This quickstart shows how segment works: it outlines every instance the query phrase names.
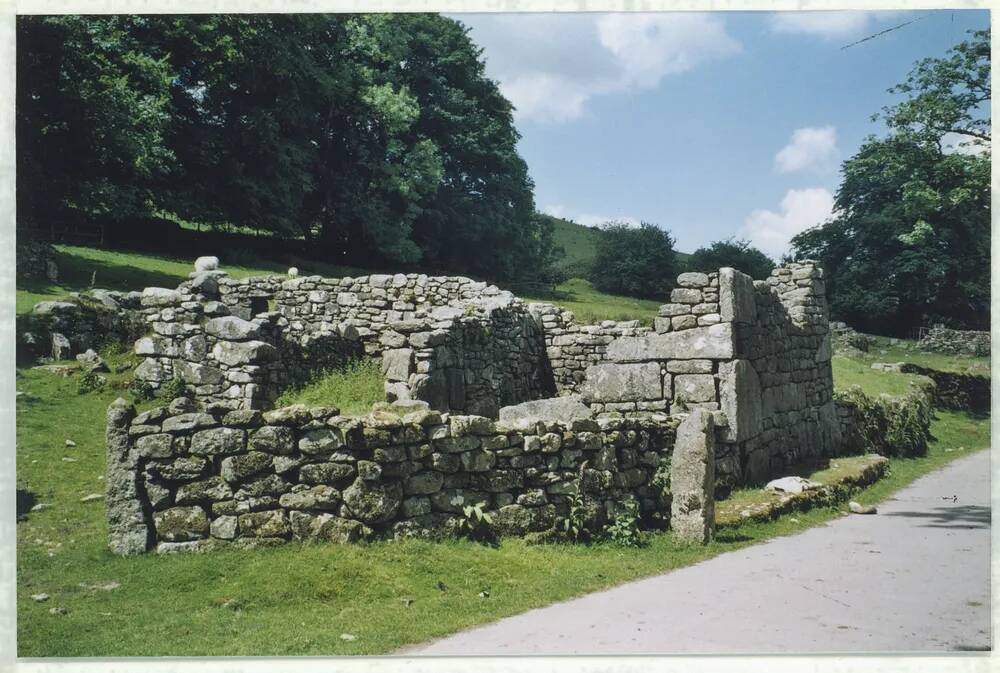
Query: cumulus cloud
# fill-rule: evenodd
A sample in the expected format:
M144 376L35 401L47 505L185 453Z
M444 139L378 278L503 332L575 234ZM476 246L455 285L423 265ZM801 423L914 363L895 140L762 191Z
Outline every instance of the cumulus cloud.
M801 34L820 37L827 39L838 39L858 35L868 29L870 24L875 17L873 13L861 11L798 11L775 13L771 20L771 28L774 32L781 33Z
M778 152L774 159L778 172L785 173L806 170L820 173L829 171L834 168L837 154L836 137L836 130L832 125L822 127L808 127L795 130L788 144Z
M738 237L750 239L753 245L772 257L777 258L789 251L789 242L797 234L809 228L822 223L833 215L834 196L824 188L789 189L781 201L779 212L764 209L754 210L747 218L743 226L738 233Z
M570 209L560 204L553 204L542 207L542 212L552 216L568 220L586 226L601 226L610 222L621 223L631 227L638 227L642 221L638 218L624 215L617 215L613 216L589 213L581 213L575 214L570 211Z
M472 39L484 50L487 74L498 81L503 92L515 106L517 118L557 123L579 118L586 114L586 104L596 96L653 88L668 76L688 71L704 62L730 56L742 50L741 44L728 34L720 17L706 14L683 13L551 14L457 15L471 30Z

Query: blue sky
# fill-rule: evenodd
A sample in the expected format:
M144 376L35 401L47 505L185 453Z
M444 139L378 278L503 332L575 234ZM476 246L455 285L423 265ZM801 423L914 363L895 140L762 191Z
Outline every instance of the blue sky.
M472 38L484 49L487 71L517 107L515 122L523 137L519 147L535 182L537 208L587 225L614 219L652 222L673 232L678 250L689 252L712 241L733 236L748 238L772 256L784 253L790 236L829 217L841 162L855 152L867 135L883 131L870 115L898 99L885 90L903 80L917 58L942 55L971 30L989 26L989 11L944 11L906 12L746 12L630 14L454 14L471 29ZM915 18L912 24L847 49L842 46Z

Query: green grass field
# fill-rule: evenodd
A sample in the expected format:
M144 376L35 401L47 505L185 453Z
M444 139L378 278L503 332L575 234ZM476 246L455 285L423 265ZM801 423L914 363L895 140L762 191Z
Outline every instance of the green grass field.
M840 515L840 508L823 508L766 523L745 524L721 530L717 540L704 548L676 544L669 533L649 534L645 547L625 550L612 544L531 546L519 539L504 540L495 548L464 541L376 542L356 545L298 544L252 551L228 550L198 555L115 557L107 549L103 502L80 500L104 491L104 422L107 405L121 394L131 371L109 375L106 389L79 395L76 376L65 378L43 370L20 368L17 372L17 604L19 657L379 654L547 604L675 568L824 523ZM30 306L31 297L50 297L89 285L89 274L98 270L98 286L131 289L145 285L173 285L186 276L191 262L65 247L63 285L18 288L18 303ZM989 419L938 410L932 429L935 438L926 457L893 460L890 475L854 498L866 504L876 502L920 476L960 456L989 446ZM858 383L870 392L898 392L909 388L911 377L872 371L866 363L837 357L833 364L837 387ZM355 376L322 378L313 386L288 394L290 399L314 402L350 393L358 405L366 404L376 378L364 369ZM602 306L638 318L656 306L622 307L616 300L590 296L584 286L576 285L578 312ZM126 353L107 353L112 366L133 359ZM248 266L230 271L243 275L269 270ZM41 502L51 507L31 513L30 507ZM51 597L43 603L30 597L41 592Z

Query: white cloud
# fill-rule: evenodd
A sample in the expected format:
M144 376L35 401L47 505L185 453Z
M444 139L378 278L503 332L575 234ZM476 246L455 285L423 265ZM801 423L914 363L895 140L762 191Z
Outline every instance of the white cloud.
M776 167L779 172L784 173L806 170L821 173L830 171L834 167L837 154L836 137L836 129L832 126L800 128L794 131L788 144L778 152L775 158Z
M771 21L771 27L774 32L783 33L801 34L821 37L827 39L838 39L858 35L866 30L874 17L873 13L860 11L799 11L775 13Z
M739 52L742 46L727 33L720 17L706 14L682 13L645 13L601 14L577 13L573 14L462 15L455 16L471 28L471 37L484 51L487 74L499 82L501 89L514 105L519 118L558 123L582 117L590 100L596 96L653 88L665 77L685 72L706 61L724 58Z
M586 213L572 214L568 208L560 204L553 204L542 207L541 211L549 215L574 222L586 226L601 226L610 222L622 223L632 227L637 227L642 223L640 219L634 217L622 215L611 216L598 214Z
M779 212L763 209L753 211L747 218L737 236L751 240L753 245L776 259L789 250L789 242L796 234L825 221L833 214L834 198L828 190L821 188L798 189L788 190L781 202Z
M976 139L972 137L956 133L950 132L944 134L941 139L942 148L945 154L956 154L977 155L985 153L990 151L991 147L989 142Z

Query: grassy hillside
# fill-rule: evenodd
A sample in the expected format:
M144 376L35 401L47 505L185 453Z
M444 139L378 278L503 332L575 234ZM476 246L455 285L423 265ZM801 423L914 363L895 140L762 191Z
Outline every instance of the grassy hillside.
M172 258L137 252L103 250L84 247L59 245L56 262L59 268L59 282L53 283L43 280L17 281L16 310L19 315L28 312L39 301L56 299L74 291L84 291L90 286L123 291L138 290L148 286L174 287L187 278L193 267L193 259ZM552 296L538 296L527 300L555 303L575 312L580 320L589 322L610 319L639 319L647 324L651 323L660 302L597 293L586 280L572 279L556 287ZM220 253L221 266L234 277L242 277L286 272L290 264L295 264L303 275L316 274L332 277L366 274L368 270L287 258L281 262L264 260L244 254L236 259L228 259Z
M553 225L553 232L556 245L561 246L565 253L565 257L559 262L559 266L568 270L571 277L585 278L586 269L593 260L596 254L597 241L601 232L596 228L586 226L555 217L544 215ZM679 265L684 264L691 254L675 251L675 256Z

